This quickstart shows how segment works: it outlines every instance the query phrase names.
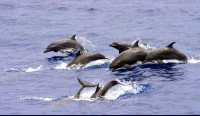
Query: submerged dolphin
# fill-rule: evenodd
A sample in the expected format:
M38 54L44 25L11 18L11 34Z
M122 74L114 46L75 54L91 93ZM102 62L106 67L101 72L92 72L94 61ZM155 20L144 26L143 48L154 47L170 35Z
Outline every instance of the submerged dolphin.
M168 45L168 46L156 49L152 51L148 54L143 62L144 63L151 61L154 61L155 60L159 62L159 63L163 63L163 61L161 60L168 59L176 59L182 61L187 62L188 58L182 53L174 48L173 49L173 44L177 42L173 42Z
M81 54L81 50L79 50L76 55L74 59L68 63L66 67L68 67L74 64L76 65L80 64L84 64L83 65L92 61L100 59L108 59L110 58L106 58L104 55L96 53L86 54Z
M48 45L48 46L44 52L44 53L52 51L57 52L59 51L63 53L67 53L68 52L63 50L67 48L79 49L83 51L87 51L88 53L88 50L84 47L82 47L84 46L80 44L75 38L76 35L74 35L69 39L67 39L55 41Z
M79 98L82 91L85 87L93 87L97 86L96 90L92 95L90 98L96 98L105 96L109 89L116 85L116 84L127 85L120 82L120 81L116 79L109 82L103 86L101 87L99 87L99 84L92 84L83 80L78 77L77 78L79 82L82 86L79 90L74 96L74 98L78 99Z
M147 54L147 51L144 49L138 46L138 44L139 40L137 40L132 47L132 48L125 51L121 53L117 56L114 59L111 63L109 67L109 70L114 70L121 67L130 68L131 66L139 61L143 61L145 58Z

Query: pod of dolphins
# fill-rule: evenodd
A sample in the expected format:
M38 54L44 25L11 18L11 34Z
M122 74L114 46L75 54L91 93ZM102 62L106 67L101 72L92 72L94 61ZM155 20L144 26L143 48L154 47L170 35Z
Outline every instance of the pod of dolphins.
M153 50L149 52L144 48L138 45L139 41L138 39L134 44L123 41L116 41L111 44L108 45L118 50L119 50L119 55L114 58L109 67L109 71L115 70L122 67L127 68L131 68L133 64L137 63L138 61L142 62L142 64L149 62L153 62L157 61L159 63L164 63L163 60L175 59L183 62L187 63L188 59L184 54L172 47L175 42L171 43L165 47L160 48ZM57 52L65 53L69 53L71 51L67 51L64 49L70 48L74 49L78 51L76 55L73 60L68 63L66 67L71 67L69 66L80 64L84 65L92 61L100 59L110 59L99 53L81 54L81 52L90 52L84 46L75 39L76 35L73 35L70 39L66 39L55 41L48 45L48 46L44 52L45 53L52 51ZM96 91L94 93L91 97L92 98L99 98L105 96L105 95L109 89L117 84L126 85L118 81L117 79L113 80L101 87L99 87L99 84L93 84L85 81L77 77L77 78L79 82L82 86L78 92L74 95L74 98L79 99L82 90L86 87L96 87ZM142 44L146 46L148 44Z

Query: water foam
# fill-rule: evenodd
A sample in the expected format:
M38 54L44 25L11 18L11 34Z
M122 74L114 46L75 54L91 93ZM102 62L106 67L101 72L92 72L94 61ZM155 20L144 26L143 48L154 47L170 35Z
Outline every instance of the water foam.
M100 59L98 60L92 61L85 65L83 68L84 69L98 67L105 67L109 66L109 65L111 61L107 59Z
M43 66L41 64L39 67L35 68L35 69L30 67L26 69L23 70L26 72L32 72L39 71L43 70Z
M66 69L67 63L61 62L59 62L59 66L58 64L54 69Z

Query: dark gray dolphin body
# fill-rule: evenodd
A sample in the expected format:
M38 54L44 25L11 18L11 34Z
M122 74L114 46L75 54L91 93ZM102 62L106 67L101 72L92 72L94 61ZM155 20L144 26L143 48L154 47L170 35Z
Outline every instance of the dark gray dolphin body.
M92 61L100 59L108 59L110 58L106 58L104 55L96 53L86 54L81 54L81 53L80 49L77 53L77 54L73 60L68 63L66 67L68 67L74 64L76 65L80 64L84 64L83 65Z
M188 58L182 53L174 48L173 49L173 44L177 42L173 42L168 45L168 46L160 48L153 50L148 54L143 62L144 63L151 61L155 61L153 60L160 62L158 63L163 63L163 61L161 60L168 59L176 59L182 61L187 62Z
M123 41L116 41L111 44L108 45L112 47L113 47L119 50L119 54L124 51L129 49L132 48L133 44L131 43L130 43Z
M130 68L131 66L139 61L143 61L145 58L147 54L147 51L144 49L138 46L138 44L139 40L135 42L132 48L125 51L121 53L116 57L114 59L111 63L109 67L109 70L114 70L121 67Z
M75 38L76 35L74 35L69 39L67 39L55 41L48 45L48 46L44 52L44 53L52 51L57 52L59 51L63 53L67 53L68 52L64 51L64 49L69 48L77 49L77 50L79 49L83 51L87 51L88 53L88 50L84 47L82 47L84 46L80 44Z
M122 83L116 79L117 80L113 80L105 84L104 86L100 87L99 88L99 84L94 84L87 82L83 80L78 77L77 78L79 82L82 86L79 90L74 96L74 98L78 98L77 99L79 98L82 91L85 87L93 87L97 86L96 90L90 98L96 98L105 96L109 89L116 85L117 84L126 85Z

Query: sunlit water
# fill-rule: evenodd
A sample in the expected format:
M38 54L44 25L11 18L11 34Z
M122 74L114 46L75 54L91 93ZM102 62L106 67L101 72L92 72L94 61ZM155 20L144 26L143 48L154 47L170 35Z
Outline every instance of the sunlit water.
M166 1L146 1L148 0L121 1L87 0L89 1L47 0L40 1L34 0L30 1L10 0L0 1L0 39L1 47L0 86L1 90L0 103L0 114L16 114L20 115L27 114L105 114L162 114L166 115L171 114L200 114L200 81L199 77L200 73L200 50L199 46L200 40L200 10L200 1L188 1L184 0ZM177 60L164 60L164 64L152 63L147 63L143 64L139 62L135 64L130 68L121 68L114 71L109 71L108 68L113 59L118 55L118 51L108 45L115 41L125 41L133 43L139 39L139 46L151 51L157 48L164 47L174 41L176 42L173 46L188 57L188 64ZM81 64L65 67L75 56L75 52L66 54L52 52L42 53L50 43L57 40L68 39L76 33L76 39L90 51L83 54L94 53L100 53L110 59L106 59L93 61L85 65ZM77 76L86 81L95 84L99 83L102 86L112 80L117 79L127 85L116 85L110 89L103 99L90 99L96 87L86 88L81 92L80 99L74 99L75 93L81 88L81 84L77 80ZM142 44L147 43L147 47Z

